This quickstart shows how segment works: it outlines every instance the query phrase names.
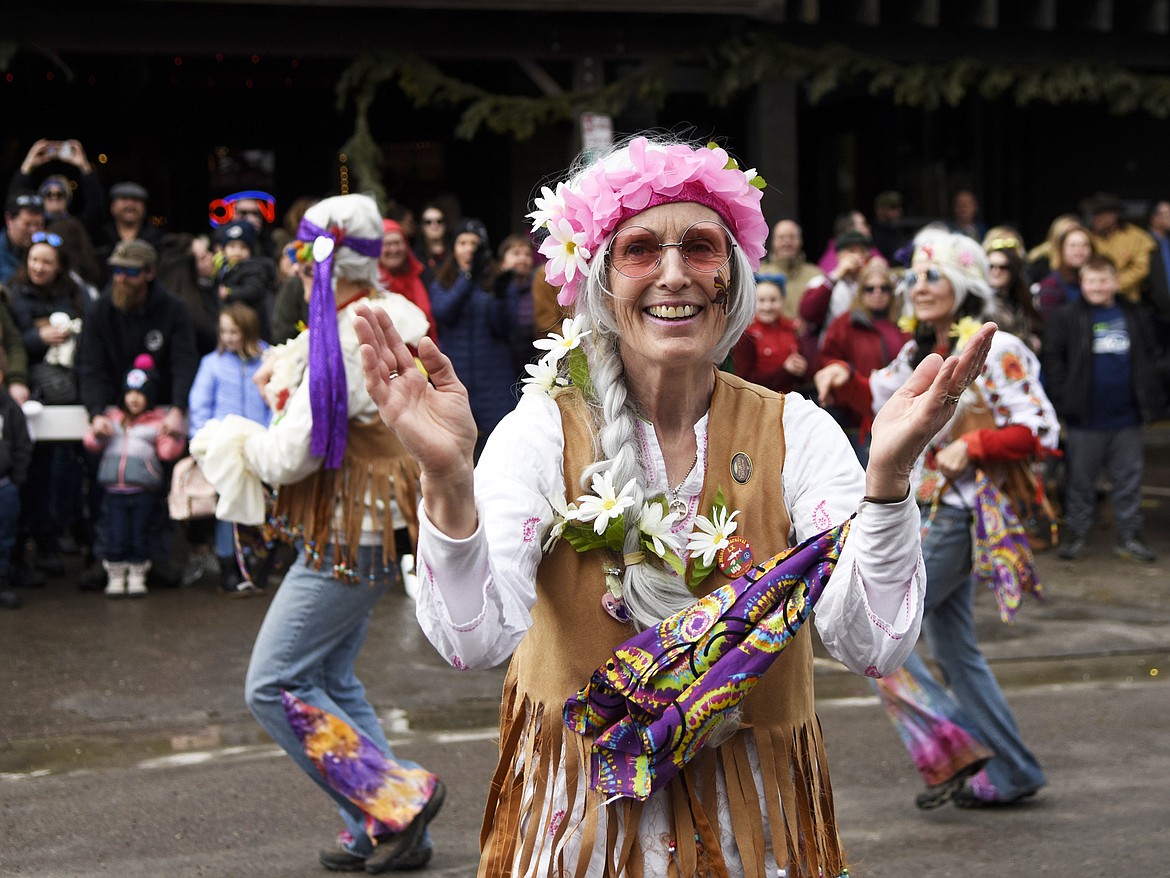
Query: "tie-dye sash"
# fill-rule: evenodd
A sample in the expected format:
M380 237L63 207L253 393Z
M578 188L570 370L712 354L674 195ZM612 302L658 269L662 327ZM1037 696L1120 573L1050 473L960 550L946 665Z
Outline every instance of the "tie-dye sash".
M716 734L808 618L834 568L851 525L849 520L760 564L675 615L625 641L564 708L565 725L579 734L597 734L591 753L591 786L604 794L645 799L668 782Z

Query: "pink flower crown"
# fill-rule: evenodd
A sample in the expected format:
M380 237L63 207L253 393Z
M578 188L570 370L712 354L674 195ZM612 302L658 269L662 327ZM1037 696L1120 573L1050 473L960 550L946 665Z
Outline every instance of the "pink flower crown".
M713 144L697 149L685 144L659 144L640 136L621 149L590 165L570 180L558 183L555 192L544 186L535 201L535 210L528 214L534 231L548 230L538 250L547 258L546 281L561 288L557 301L566 306L575 302L580 284L607 236L623 221L651 207L671 202L694 202L709 207L718 214L755 270L765 254L768 228L760 206L765 181L753 169L743 172L725 150Z

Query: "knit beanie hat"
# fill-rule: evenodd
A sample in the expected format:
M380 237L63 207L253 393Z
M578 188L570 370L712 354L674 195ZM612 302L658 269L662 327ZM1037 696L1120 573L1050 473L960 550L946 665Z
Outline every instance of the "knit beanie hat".
M221 242L225 245L231 241L242 241L253 253L255 249L256 230L250 222L237 220L223 226L220 230L219 234Z
M135 358L133 367L129 370L124 379L122 389L123 399L128 391L137 391L143 394L146 399L148 409L154 407L158 395L159 383L154 360L148 353L142 353Z

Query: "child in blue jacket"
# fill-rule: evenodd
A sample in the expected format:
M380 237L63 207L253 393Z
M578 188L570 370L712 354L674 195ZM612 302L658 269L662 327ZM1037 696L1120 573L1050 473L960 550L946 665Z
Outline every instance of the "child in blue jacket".
M262 356L268 345L261 340L259 318L252 308L240 301L224 305L219 316L219 343L216 350L202 358L189 395L189 424L191 436L210 420L221 420L229 414L239 415L265 426L269 423L271 413L253 379L262 362ZM259 592L260 588L241 572L235 553L235 542L232 522L215 520L215 553L218 559L222 590L230 596L243 597Z

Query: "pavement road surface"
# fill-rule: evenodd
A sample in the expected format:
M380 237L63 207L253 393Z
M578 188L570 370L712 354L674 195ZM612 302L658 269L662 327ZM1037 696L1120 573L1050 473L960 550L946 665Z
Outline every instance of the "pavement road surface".
M228 601L207 584L155 591L143 601L112 601L77 590L75 564L67 577L25 594L25 608L0 614L0 876L169 876L286 876L323 876L315 856L341 826L327 799L263 736L243 705L241 690L248 654L269 599ZM978 632L1028 741L1048 772L1049 785L1029 804L993 810L916 810L912 801L921 781L866 683L824 657L816 662L817 707L824 727L841 830L856 878L1047 875L1086 878L1150 878L1170 873L1170 431L1150 431L1144 503L1147 539L1160 554L1156 564L1141 565L1116 559L1107 513L1086 558L1073 564L1046 553L1037 557L1048 600L1026 604L1013 627L999 623L990 593L977 596ZM359 669L397 751L443 774L450 793L432 829L438 852L427 871L436 876L473 876L484 799L495 757L495 721L504 669L462 672L445 667L417 629L410 600L396 591L379 604Z

